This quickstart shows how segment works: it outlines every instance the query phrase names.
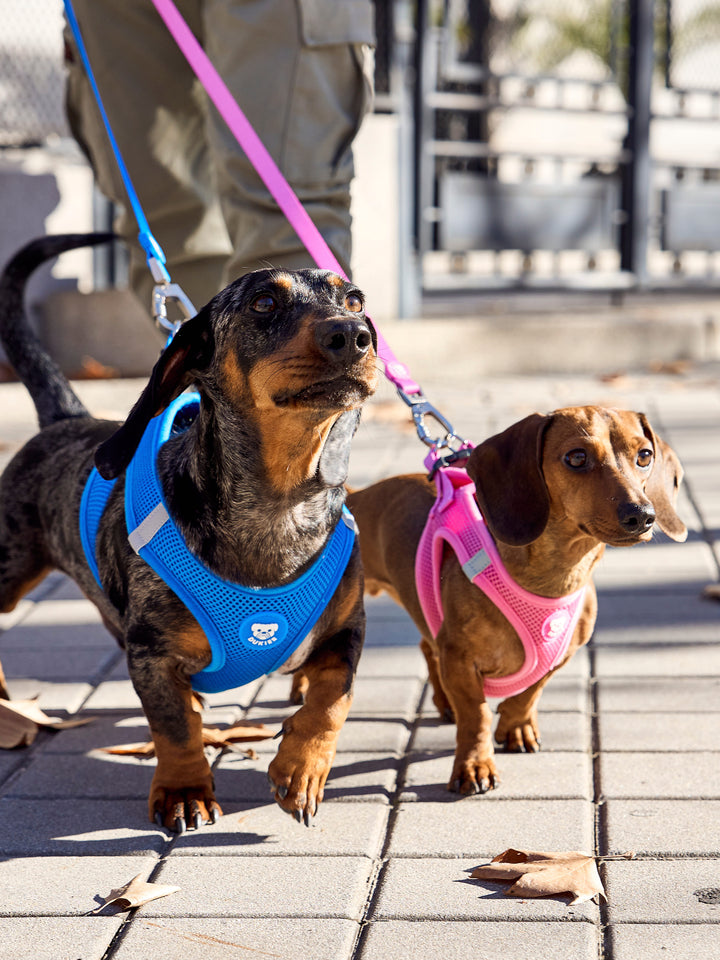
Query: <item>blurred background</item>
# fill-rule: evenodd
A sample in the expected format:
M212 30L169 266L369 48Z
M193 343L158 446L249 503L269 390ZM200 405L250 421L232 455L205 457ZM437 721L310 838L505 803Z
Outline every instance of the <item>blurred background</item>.
M354 277L367 292L372 314L379 320L506 316L528 310L577 311L668 303L684 304L688 316L703 314L705 352L717 351L716 308L720 270L720 2L710 0L376 0L376 103L357 140L354 194ZM3 28L0 34L0 262L27 240L43 233L108 228L114 212L95 188L90 171L63 119L62 0L3 0ZM33 304L55 297L55 317L63 313L63 296L123 290L123 250L72 253L33 280ZM118 358L117 370L134 374L145 362L143 350L134 360ZM50 339L60 320L43 328Z

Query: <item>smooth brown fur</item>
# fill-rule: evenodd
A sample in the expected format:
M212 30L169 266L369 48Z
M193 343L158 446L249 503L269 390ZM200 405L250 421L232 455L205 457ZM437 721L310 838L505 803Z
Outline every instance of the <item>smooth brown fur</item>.
M591 576L607 545L624 546L650 540L654 522L674 540L683 541L688 532L673 509L683 472L675 453L655 434L644 414L592 406L564 408L546 416L534 414L474 448L466 468L476 487L476 498L508 571L523 588L546 597L560 597L587 585L586 601L564 661L528 690L501 701L495 739L511 751L537 752L540 743L537 708L543 685L592 635L598 605ZM350 494L348 503L358 523L367 591L375 593L385 590L408 611L420 631L435 704L441 716L457 724L456 756L448 788L463 794L484 793L499 783L491 736L491 713L483 692L483 679L511 675L523 665L523 644L507 620L462 571L454 552L447 546L442 560L441 585L444 621L435 639L425 622L416 591L415 552L436 494L434 484L420 474L391 478Z

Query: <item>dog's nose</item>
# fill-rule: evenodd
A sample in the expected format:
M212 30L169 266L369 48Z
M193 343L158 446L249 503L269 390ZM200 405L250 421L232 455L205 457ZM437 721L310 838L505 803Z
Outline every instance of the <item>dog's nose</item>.
M656 517L655 511L651 503L641 504L626 502L618 507L617 513L619 521L623 528L631 533L643 533L650 529L654 524Z
M318 346L328 359L337 362L348 364L356 362L366 355L372 343L372 338L368 325L361 321L333 319L321 322L315 327L315 336Z

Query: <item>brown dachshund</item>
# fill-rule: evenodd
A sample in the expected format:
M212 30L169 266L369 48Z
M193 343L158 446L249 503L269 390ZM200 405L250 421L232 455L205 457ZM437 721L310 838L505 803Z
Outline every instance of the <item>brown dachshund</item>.
M213 777L203 751L199 705L191 686L192 675L207 666L211 657L207 636L182 602L129 545L123 502L125 472L148 423L192 383L201 396L195 421L160 447L157 469L166 507L191 552L222 580L254 588L282 586L298 578L320 554L342 516L350 445L362 403L377 386L375 332L364 314L363 296L355 286L327 270L259 270L236 280L182 326L153 369L150 380L124 424L93 419L30 331L21 305L25 280L38 263L67 249L108 238L80 235L35 241L12 259L0 282L0 333L9 358L35 401L41 429L14 457L0 481L0 611L8 611L53 567L66 572L99 609L107 627L126 649L130 676L144 708L155 745L157 765L149 796L149 816L173 830L216 820L221 811L214 795ZM358 543L324 613L280 670L291 673L301 665L309 683L303 707L284 723L282 743L268 771L274 796L282 808L307 824L316 811L334 757L337 737L349 710L355 671L364 636L363 586ZM78 524L80 497L94 461L105 478L118 477L100 522L96 543L101 590L86 561ZM0 696L9 697L0 671Z
M683 541L688 533L673 509L683 472L675 453L656 435L644 414L591 406L561 409L547 416L533 414L474 448L466 468L476 488L476 498L506 570L523 589L543 597L563 597L587 585L584 602L565 657L539 681L501 702L495 739L510 751L539 750L537 707L544 683L592 634L598 606L591 576L607 545L622 546L650 540L655 523L674 540ZM415 578L415 554L436 494L434 484L421 475L390 478L350 494L348 503L358 523L367 591L375 593L385 590L406 609L420 631L436 708L444 718L456 721L457 733L455 761L448 789L465 794L484 793L498 784L491 734L491 713L484 696L484 680L509 676L521 668L526 654L515 629L462 570L454 551L445 544L441 569L441 594L444 619L435 638L429 630L418 597Z

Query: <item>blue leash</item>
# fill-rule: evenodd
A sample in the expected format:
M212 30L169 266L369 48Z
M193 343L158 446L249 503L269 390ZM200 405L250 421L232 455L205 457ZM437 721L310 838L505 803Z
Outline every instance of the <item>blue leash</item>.
M167 319L166 300L175 300L186 320L197 313L192 303L179 285L171 282L170 275L166 267L166 256L151 230L114 135L94 76L75 12L71 0L63 0L67 18L89 82L98 106L105 129L123 181L129 202L139 228L138 240L147 257L148 266L155 282L152 309L155 320L174 335L183 321L172 322Z

